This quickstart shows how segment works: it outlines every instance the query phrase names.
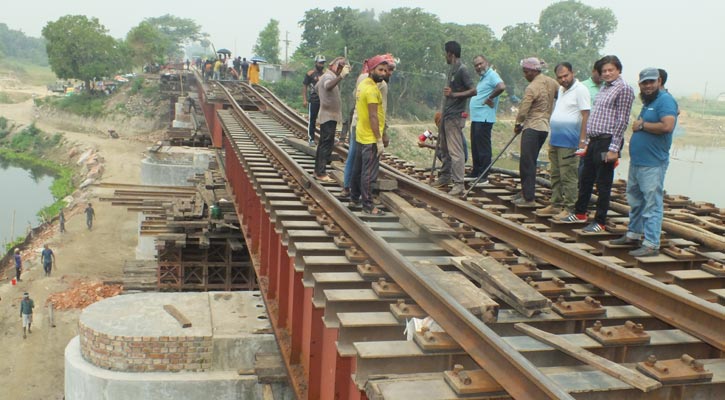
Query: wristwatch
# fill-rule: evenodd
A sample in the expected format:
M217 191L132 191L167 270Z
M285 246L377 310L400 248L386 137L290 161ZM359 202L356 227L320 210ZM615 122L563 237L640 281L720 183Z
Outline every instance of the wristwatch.
M644 128L644 122L641 122L638 127L638 130L643 130Z

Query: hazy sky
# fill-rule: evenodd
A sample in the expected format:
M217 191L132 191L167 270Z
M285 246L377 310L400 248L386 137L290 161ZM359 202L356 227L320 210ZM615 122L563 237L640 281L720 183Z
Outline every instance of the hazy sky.
M300 29L298 25L306 10L313 8L329 10L336 6L348 6L358 9L372 9L378 12L400 7L419 7L430 13L438 15L441 21L463 24L482 23L490 26L499 38L505 26L523 22L537 22L540 12L555 1L539 0L461 1L450 3L444 0L421 0L413 1L391 0L345 1L315 0L217 1L161 0L126 0L115 2L96 0L37 0L13 2L12 6L4 6L0 19L12 29L19 29L32 36L40 36L41 29L48 22L68 14L81 14L96 17L106 26L114 37L123 38L130 29L145 18L168 14L196 20L210 36L216 48L226 47L242 56L252 56L252 48L261 29L273 18L279 20L282 37L289 30L290 55L299 43ZM677 95L702 94L706 89L709 98L725 91L725 77L721 71L725 66L725 22L725 3L717 0L612 0L606 1L582 0L587 5L612 8L619 26L606 45L605 52L618 55L622 61L624 78L634 84L640 69L651 66L665 68L671 74L667 86ZM551 64L564 60L546 60Z

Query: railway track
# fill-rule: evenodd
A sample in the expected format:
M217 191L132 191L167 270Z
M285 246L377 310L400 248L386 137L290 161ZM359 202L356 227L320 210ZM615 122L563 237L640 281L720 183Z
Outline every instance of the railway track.
M367 217L335 197L339 186L315 182L309 173L314 161L300 145L306 122L265 89L235 84L225 91L231 108L216 113L223 130L224 163L273 324L299 398L493 398L542 399L546 398L651 399L711 398L725 386L724 333L725 307L716 303L724 277L714 274L696 285L684 278L696 274L703 263L717 264L719 254L692 241L670 237L674 255L655 263L627 258L626 249L606 245L612 234L583 234L574 226L553 223L533 209L517 209L508 201L517 182L504 176L471 196L465 203L419 183L424 176L404 161L387 157L384 178L394 180L398 189L379 196L390 212L387 217ZM604 372L602 358L581 363L542 341L542 333L530 328L552 333L584 354L598 356L617 363L619 380ZM423 330L408 341L402 333L409 318L431 316L445 331ZM685 370L662 377L656 372L669 363ZM677 259L676 248L691 254ZM635 363L640 370L657 379L635 372Z

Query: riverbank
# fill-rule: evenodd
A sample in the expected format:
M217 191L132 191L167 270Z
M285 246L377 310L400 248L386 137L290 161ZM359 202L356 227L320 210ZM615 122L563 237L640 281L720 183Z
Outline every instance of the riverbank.
M59 234L57 221L53 221L37 232L22 253L24 271L18 286L12 286L4 274L0 284L0 360L10 360L0 364L0 385L3 399L46 400L62 399L64 383L64 349L71 338L77 335L78 308L55 312L55 327L49 326L46 301L52 294L69 291L78 281L94 281L117 280L121 277L124 260L135 258L138 229L136 215L98 199L110 195L113 190L90 184L74 194L71 204L66 210L66 233ZM107 135L82 129L75 130L75 125L57 116L46 117L35 109L34 103L30 100L19 104L0 104L0 115L22 125L34 123L40 130L61 134L66 147L54 155L61 164L75 164L80 171L86 173L87 167L76 163L86 151L91 150L104 170L95 183L109 182L135 184L139 183L141 164L146 148L160 136L161 132L125 131L120 139L110 139ZM32 334L23 340L18 308L22 294L27 291L36 304ZM55 253L56 265L51 277L43 277L38 251L46 242ZM83 210L87 201L92 203L96 213L96 220L92 232L86 228ZM46 94L43 87L18 88L38 96Z

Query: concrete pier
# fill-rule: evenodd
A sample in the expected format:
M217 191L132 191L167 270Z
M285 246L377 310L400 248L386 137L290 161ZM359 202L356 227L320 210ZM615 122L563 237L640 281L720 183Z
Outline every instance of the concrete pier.
M255 355L279 352L274 337L271 333L264 306L257 292L208 292L204 293L143 293L118 296L95 303L84 310L79 320L80 334L70 342L65 351L65 395L67 400L212 399L261 399L265 390L274 393L274 399L292 399L294 394L285 383L260 384L255 373ZM164 309L164 305L172 305L191 323L191 327L183 328L177 319Z

